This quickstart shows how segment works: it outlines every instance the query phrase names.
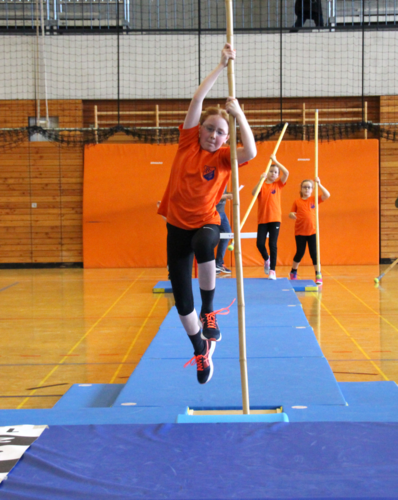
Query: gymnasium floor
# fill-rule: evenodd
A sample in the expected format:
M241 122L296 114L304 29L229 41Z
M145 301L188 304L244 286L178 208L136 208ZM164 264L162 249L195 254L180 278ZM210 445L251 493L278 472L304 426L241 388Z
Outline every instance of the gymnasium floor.
M51 408L72 385L78 383L124 383L132 373L174 302L170 294L154 294L151 289L159 280L165 280L168 273L163 269L27 269L23 270L0 270L0 376L2 381L0 393L0 409L25 408ZM394 268L382 281L380 286L375 286L374 279L388 266L324 266L323 271L324 285L321 293L298 293L306 315L338 381L373 381L390 380L398 382L398 312L398 269ZM261 268L244 268L245 277L264 277ZM301 267L301 279L313 279L313 268ZM287 277L288 267L277 267L278 276ZM187 362L192 350L187 342ZM194 371L186 376L195 376Z

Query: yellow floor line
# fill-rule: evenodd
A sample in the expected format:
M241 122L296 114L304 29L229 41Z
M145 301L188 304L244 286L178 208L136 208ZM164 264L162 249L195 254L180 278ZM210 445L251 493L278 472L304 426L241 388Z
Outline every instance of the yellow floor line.
M115 301L105 312L74 345L63 358L46 376L37 386L38 387L42 386L51 376L68 358L68 357L81 343L96 327L107 315L116 305L128 292L135 284L141 277L145 271L142 272L129 286ZM16 409L21 409L28 400L30 400L30 397L26 397L20 404ZM30 395L32 395L37 391L33 390Z
M371 359L357 341L355 340L341 323L333 314L324 304L323 302L319 302L321 303L321 307L323 307L334 320L346 334L349 338L356 346L365 357L374 367L385 380L388 381L389 379L384 373ZM317 292L312 294L319 300Z
M347 287L327 271L326 271L328 275L342 287L346 290L360 302L372 312L376 315L387 324L393 328L394 330L398 332L398 328L387 319L378 312L375 310L365 302Z
M111 380L110 383L114 383L121 369L128 357L130 353L142 332L148 321L155 309L159 301L164 295L164 293L160 293L158 297L147 316L144 321L133 340L128 349L124 357L116 370L116 371Z

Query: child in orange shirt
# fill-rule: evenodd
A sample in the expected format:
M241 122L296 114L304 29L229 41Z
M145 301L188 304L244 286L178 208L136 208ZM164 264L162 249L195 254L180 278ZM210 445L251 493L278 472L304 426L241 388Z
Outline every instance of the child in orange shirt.
M316 237L315 204L315 196L312 196L313 186L313 180L305 180L301 182L300 191L300 198L293 203L292 210L288 217L295 220L295 235L297 250L293 262L292 269L290 273L290 279L293 280L297 279L297 270L305 251L307 242L312 261L315 269L316 279L317 284L322 284L322 277L321 273L317 273L317 260ZM330 193L325 187L321 185L319 177L315 178L322 193L318 198L318 203L322 203L330 197Z
M167 218L167 251L169 270L176 306L181 321L194 348L194 356L187 364L197 364L197 378L199 383L204 384L211 379L213 372L212 354L215 348L215 342L222 339L215 315L221 311L214 311L213 300L215 293L216 274L214 250L219 241L220 231L220 217L216 210L216 205L221 198L231 173L230 148L224 146L229 138L229 123L228 114L234 116L240 128L242 147L237 148L238 164L245 163L256 156L256 147L254 138L245 116L241 109L237 100L231 97L227 98L225 110L218 108L208 108L202 113L203 101L230 59L235 59L235 51L227 43L223 48L220 63L204 80L195 92L189 107L184 123L180 128L179 146L172 166L169 182L157 213ZM198 325L198 316L194 308L192 288L192 268L194 254L198 263L198 275L202 304Z
M264 260L264 268L265 274L268 274L268 279L276 280L277 243L281 221L281 191L285 185L290 172L277 160L275 155L270 155L273 162L270 167L267 174L261 174L260 179L266 179L263 184L258 196L258 218L257 241L257 247ZM266 245L267 232L269 235L269 245L270 255L268 255ZM259 184L258 182L252 192L253 197Z

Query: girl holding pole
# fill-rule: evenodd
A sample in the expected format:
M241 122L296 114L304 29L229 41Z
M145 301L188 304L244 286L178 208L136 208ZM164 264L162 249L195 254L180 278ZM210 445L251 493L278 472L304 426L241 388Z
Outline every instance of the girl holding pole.
M295 221L296 253L293 260L292 268L290 274L290 280L297 280L297 270L300 263L305 252L307 243L312 261L315 269L315 280L318 285L322 285L322 274L317 272L317 259L316 236L315 207L315 196L312 195L314 185L312 180L303 180L300 186L300 198L294 201L289 217ZM330 196L329 192L321 183L319 177L315 177L315 181L322 193L318 198L318 204L326 201Z
M221 333L217 324L216 313L227 314L225 310L214 311L213 302L215 293L216 275L214 250L219 241L220 231L220 217L215 208L223 193L231 174L230 148L224 146L229 137L229 122L228 113L234 116L240 128L242 147L237 148L238 163L243 164L256 156L256 147L254 137L244 114L237 100L231 97L227 98L225 110L218 108L206 108L202 114L203 100L227 65L230 58L235 60L235 52L229 43L223 48L220 62L212 72L205 78L196 91L190 104L184 123L180 128L179 146L172 166L169 182L157 213L167 218L167 252L170 277L177 310L182 324L194 348L194 356L187 364L197 364L197 381L203 385L211 379L213 372L212 354L215 348L215 342L221 340ZM202 303L199 319L194 306L192 287L192 267L194 254L198 263L198 277Z
M264 260L264 270L270 280L276 280L277 244L281 221L281 191L285 185L290 172L279 162L274 154L270 156L272 163L267 172L261 174L259 183L255 187L252 192L254 196L262 179L264 179L261 190L258 195L258 218L257 241L257 247ZM269 255L266 248L266 243L267 233L269 236Z

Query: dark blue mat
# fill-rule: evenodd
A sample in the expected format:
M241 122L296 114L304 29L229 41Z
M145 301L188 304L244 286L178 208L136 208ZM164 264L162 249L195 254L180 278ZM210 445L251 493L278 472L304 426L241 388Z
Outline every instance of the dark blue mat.
M323 354L315 337L312 328L308 326L303 328L287 327L248 327L246 332L247 358L276 357L323 357ZM173 358L190 359L192 350L192 346L183 327L179 326L175 328L161 328L145 353L144 357L162 359ZM238 327L227 327L224 324L222 341L218 344L214 355L214 359L239 357L239 342Z
M114 406L131 401L139 406L176 406L205 407L217 409L228 407L241 407L242 403L239 359L218 359L215 363L214 379L204 386L199 385L196 380L196 365L184 369L184 361L179 359L148 359L144 358L139 364L127 382L125 387L117 399ZM325 358L307 357L309 358L252 358L248 364L248 375L251 408L260 408L268 406L293 405L343 405L345 401Z
M46 430L25 454L8 479L0 488L0 495L7 500L37 499L44 500L98 500L144 498L149 500L270 499L358 499L365 500L398 499L398 424L362 424L340 423L280 424L233 424L84 426L52 427Z

